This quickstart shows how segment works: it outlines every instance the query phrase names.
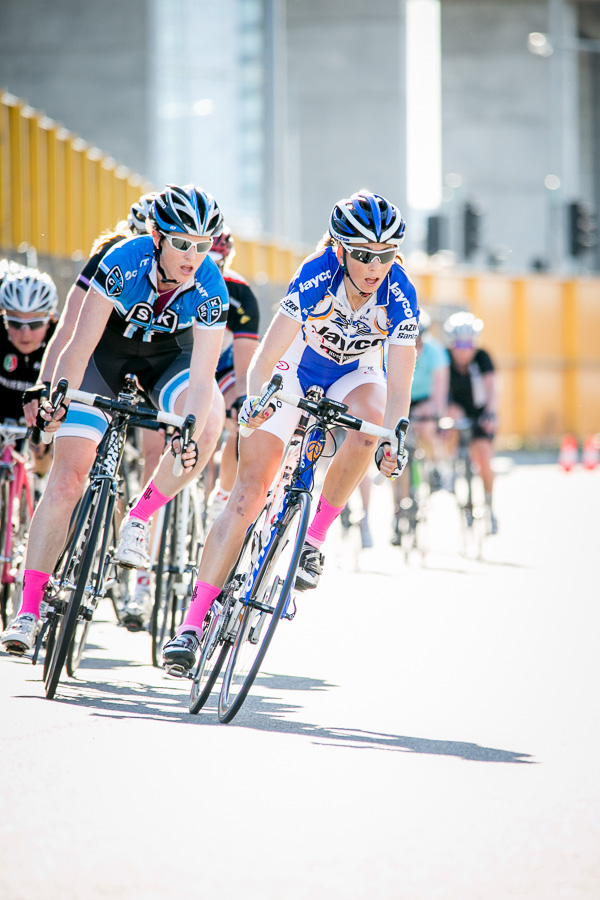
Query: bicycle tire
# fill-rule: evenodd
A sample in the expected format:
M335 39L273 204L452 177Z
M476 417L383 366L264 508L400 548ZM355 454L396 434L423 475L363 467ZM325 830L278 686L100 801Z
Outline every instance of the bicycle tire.
M155 667L162 667L162 652L165 642L175 635L177 629L183 620L185 609L184 595L178 582L183 578L191 577L192 568L197 564L204 535L202 522L203 514L203 499L195 484L190 484L184 490L189 490L189 502L186 506L180 493L171 502L173 506L169 513L165 512L156 575L155 602L153 606L151 622L152 648L152 662ZM180 516L186 515L187 507L187 522L185 526L186 539L183 558L177 559L178 550L177 537ZM165 558L168 554L168 563L165 567ZM165 580L165 568L168 574Z
M221 723L229 723L240 710L256 678L276 629L289 601L308 525L310 503L307 494L299 493L289 504L282 518L278 533L265 556L256 575L248 603L242 610L239 626L223 678L218 705L218 718ZM269 612L257 608L256 602L270 608ZM281 565L282 578L278 572Z
M236 601L232 598L234 590L225 602L228 606L221 621L215 621L212 612L202 638L199 661L193 672L189 703L189 713L198 714L208 700L233 644L233 637L223 637L234 611ZM252 547L255 539L255 530L257 523L264 522L265 508L258 517L254 526L248 530L238 557L227 581L224 593L231 589L231 582L239 575L245 576L251 566ZM215 635L214 628L219 629Z
M88 514L80 523L74 542L79 540L83 531L85 543L81 560L76 573L76 585L60 623L45 682L46 695L47 699L54 699L75 629L97 549L97 545L104 522L106 507L108 501L109 483L105 480L98 491L92 496ZM89 521L89 527L86 534L84 530Z
M158 557L156 573L155 598L152 611L151 622L152 652L152 665L160 668L163 645L174 635L175 610L173 607L176 597L173 591L173 571L175 564L175 556L176 548L175 539L178 509L178 494L165 507Z
M114 515L114 504L108 496L104 519L111 521L106 530L103 530L103 536L101 541L97 542L95 558L92 562L91 582L94 586L94 592L96 596L99 580L103 581L108 564L109 548L114 546L116 542ZM69 645L66 661L66 671L69 676L74 676L81 662L86 645L89 632L92 622L92 617L82 618L78 616L72 640Z

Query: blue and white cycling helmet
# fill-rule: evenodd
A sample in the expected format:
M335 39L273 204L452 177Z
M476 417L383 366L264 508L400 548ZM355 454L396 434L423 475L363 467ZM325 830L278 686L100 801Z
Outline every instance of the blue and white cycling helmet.
M51 316L56 312L58 304L58 294L54 282L50 276L37 270L22 268L20 273L8 275L2 282L0 289L0 308L7 312L24 313L36 313Z
M157 194L153 201L149 216L158 232L165 234L176 232L200 235L214 236L220 233L223 227L223 216L214 198L209 194L191 184L183 186L168 184L166 189Z
M135 234L147 235L146 220L151 213L152 205L157 195L157 192L150 192L141 196L138 201L132 204L130 212L127 217L128 228Z
M400 245L404 239L405 223L399 210L387 200L379 195L366 191L359 191L347 199L340 200L334 207L330 217L329 232L336 241L355 244L366 243L379 243Z

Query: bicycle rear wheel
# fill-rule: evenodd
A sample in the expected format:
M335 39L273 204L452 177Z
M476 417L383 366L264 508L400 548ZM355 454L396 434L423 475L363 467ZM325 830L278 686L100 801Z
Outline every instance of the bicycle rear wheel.
M105 514L108 501L109 483L105 479L98 492L88 488L91 499L84 507L84 514L81 518L73 538L73 545L69 555L59 589L73 590L63 612L47 669L45 681L46 695L48 699L53 699L63 670L71 642L74 636L85 593L88 589L102 529L105 524Z
M204 536L202 524L202 497L195 484L190 484L166 506L160 543L156 577L155 599L151 622L152 646L152 664L161 668L163 645L172 637L183 620L186 598L191 584L193 567L197 564Z
M284 514L277 533L258 570L247 604L242 607L237 633L224 675L219 700L218 712L219 722L229 723L239 711L259 671L278 624L288 605L308 525L310 506L308 496L301 492L289 505Z
M198 714L206 703L209 697L232 647L235 631L232 620L240 604L239 593L251 568L251 560L254 543L263 525L267 508L265 508L256 521L253 527L248 530L238 557L221 595L220 608L214 603L207 618L202 638L199 661L192 675L193 680L190 695L189 708L190 714Z

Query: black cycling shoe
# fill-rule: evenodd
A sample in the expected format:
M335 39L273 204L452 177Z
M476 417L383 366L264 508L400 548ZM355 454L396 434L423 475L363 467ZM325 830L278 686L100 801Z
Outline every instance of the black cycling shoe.
M316 548L306 541L302 549L294 586L296 590L303 591L316 588L321 574L322 574L324 562L324 555Z
M200 641L196 632L188 631L171 639L164 645L163 652L163 665L169 674L175 675L180 677L186 675L194 667L196 660L196 654L200 645Z

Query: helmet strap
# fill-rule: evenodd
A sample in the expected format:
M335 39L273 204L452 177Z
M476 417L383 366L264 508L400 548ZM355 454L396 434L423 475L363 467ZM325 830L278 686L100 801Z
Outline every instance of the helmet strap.
M177 280L167 278L166 274L161 264L160 258L161 260L162 243L165 235L160 234L158 246L155 246L154 251L154 257L156 261L158 270L162 281L167 284L178 284Z
M349 272L346 259L346 249L342 246L343 259L342 263L342 267L344 275L348 278L353 286L357 291L361 298L365 299L370 297L375 292L366 293L360 290L352 278Z

